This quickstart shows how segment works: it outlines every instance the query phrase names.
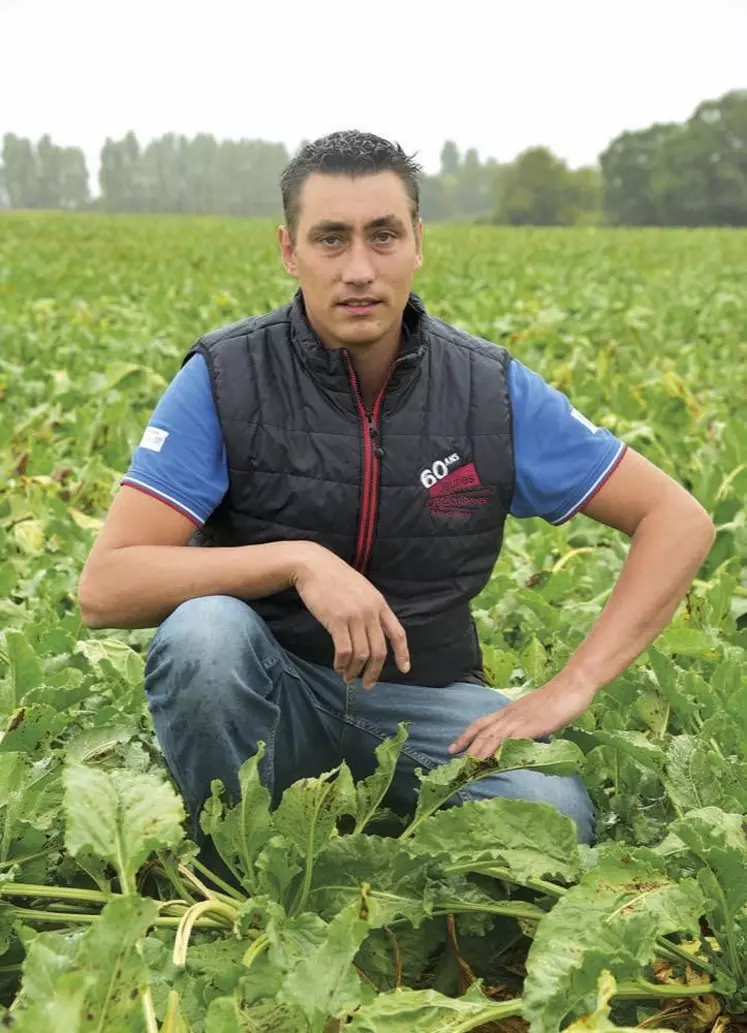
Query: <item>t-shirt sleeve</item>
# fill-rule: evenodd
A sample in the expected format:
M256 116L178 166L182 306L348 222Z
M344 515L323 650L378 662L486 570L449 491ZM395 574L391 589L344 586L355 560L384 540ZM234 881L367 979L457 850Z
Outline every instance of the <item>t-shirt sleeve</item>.
M120 483L138 489L159 499L190 518L198 527L202 526L221 501L228 488L228 471L224 441L213 399L207 366L202 354L195 354L179 371L169 385L155 408L138 447L134 450L130 466Z
M597 427L573 407L567 397L517 360L512 359L509 367L508 384L512 407L515 473L515 488L510 513L521 518L539 516L554 525L562 524L578 512L598 491L618 466L626 450L626 445L605 428Z

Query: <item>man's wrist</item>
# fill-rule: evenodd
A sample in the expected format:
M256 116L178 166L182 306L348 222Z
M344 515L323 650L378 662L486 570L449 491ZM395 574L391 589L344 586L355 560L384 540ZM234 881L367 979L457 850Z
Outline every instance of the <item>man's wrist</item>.
M566 691L581 699L586 699L589 704L604 683L589 668L570 661L552 680L556 682Z
M282 549L282 561L288 587L295 588L299 580L308 570L309 565L318 554L321 547L317 543L307 540L299 540L278 543Z

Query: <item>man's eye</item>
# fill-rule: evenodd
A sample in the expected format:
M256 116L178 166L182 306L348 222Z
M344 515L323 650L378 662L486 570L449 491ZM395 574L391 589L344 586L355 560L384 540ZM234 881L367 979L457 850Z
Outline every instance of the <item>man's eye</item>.
M334 246L339 243L341 238L336 235L327 235L319 239L321 243L331 245L329 246Z
M392 231L386 230L382 230L377 233L376 236L377 241L381 243L388 243L395 239L395 235Z

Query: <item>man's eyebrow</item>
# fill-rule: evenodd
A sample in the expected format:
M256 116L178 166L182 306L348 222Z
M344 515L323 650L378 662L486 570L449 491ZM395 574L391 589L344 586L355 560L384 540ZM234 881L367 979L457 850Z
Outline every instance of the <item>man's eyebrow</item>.
M336 232L348 232L353 229L352 225L341 221L329 220L324 220L312 226L309 232L312 235ZM375 219L366 224L365 229L375 229L384 228L390 226L401 229L405 228L402 222L395 214L389 214Z
M341 232L345 232L352 228L349 224L343 222L330 220L324 220L310 227L309 234L314 236L318 233Z
M393 226L403 230L404 225L400 218L393 214L390 214L373 220L365 227L371 229L383 228L389 226Z

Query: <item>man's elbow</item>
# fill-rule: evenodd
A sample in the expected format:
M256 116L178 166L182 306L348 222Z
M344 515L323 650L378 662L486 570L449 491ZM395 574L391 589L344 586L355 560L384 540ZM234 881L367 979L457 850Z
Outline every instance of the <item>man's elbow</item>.
M693 501L695 509L693 517L697 529L697 533L701 536L709 551L714 542L717 534L717 528L712 518L705 508L696 500L693 497Z
M702 554L703 560L707 556L716 539L717 529L712 518L705 508L692 496L688 494L686 502L682 507L679 514L679 526L687 529L687 536L690 542L698 548L698 552Z
M702 564L714 543L717 533L717 529L711 517L705 508L680 485L677 490L650 507L640 521L638 527L655 529L656 534L679 542L681 547L696 554Z
M101 594L97 589L95 580L86 568L79 579L77 600L79 612L84 625L91 630L99 630L110 626L103 608Z

